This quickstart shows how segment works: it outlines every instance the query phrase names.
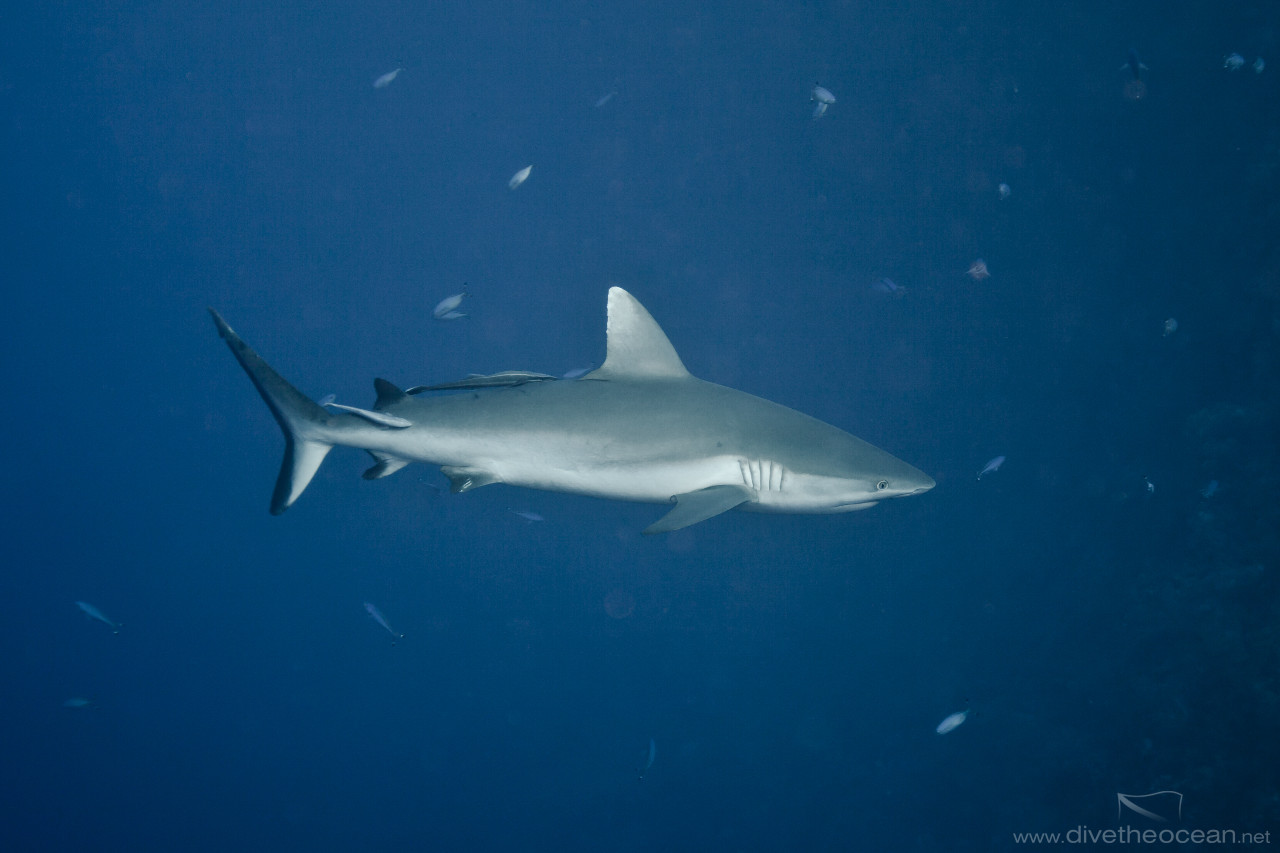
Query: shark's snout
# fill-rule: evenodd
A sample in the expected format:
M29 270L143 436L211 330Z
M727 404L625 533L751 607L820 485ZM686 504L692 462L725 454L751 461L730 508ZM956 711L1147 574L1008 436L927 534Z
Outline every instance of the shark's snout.
M893 497L906 497L924 493L935 487L936 483L932 477L913 468L911 473L906 476L900 476L895 484Z

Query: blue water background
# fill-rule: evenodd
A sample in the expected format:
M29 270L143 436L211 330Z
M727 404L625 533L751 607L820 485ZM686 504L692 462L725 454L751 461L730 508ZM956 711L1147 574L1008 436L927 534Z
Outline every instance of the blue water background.
M989 850L1018 848L1013 832L1118 827L1115 793L1182 792L1182 827L1280 831L1277 395L1280 328L1280 64L1274 3L1150 3L332 3L319 7L232 2L31 4L6 10L0 27L5 407L4 571L0 572L0 842L6 850ZM645 303L695 375L777 401L849 430L936 477L935 491L846 516L725 515L667 537L640 537L662 508L492 486L457 497L424 465L366 483L364 454L339 448L284 517L266 513L284 442L203 310L211 305L308 395L368 406L377 375L405 386L512 368L562 373L603 359L605 290L616 283ZM1124 97L1130 47L1147 63L1145 98ZM437 322L432 307L467 284L466 320ZM1262 73L1221 67L1233 50L1274 63ZM76 610L84 599L124 624L118 635ZM819 121L807 99L818 81L838 99ZM404 638L396 644L364 611L374 601ZM964 707L969 720L942 738L933 727ZM1000 453L1005 467L978 482L975 472ZM512 192L507 179L532 163L530 180ZM981 257L992 277L965 275Z

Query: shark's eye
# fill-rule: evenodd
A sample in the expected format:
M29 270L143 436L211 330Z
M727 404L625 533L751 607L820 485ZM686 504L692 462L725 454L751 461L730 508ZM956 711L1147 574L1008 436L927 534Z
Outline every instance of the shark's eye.
M888 480L879 480L876 485L877 490L883 490L887 489L888 485Z

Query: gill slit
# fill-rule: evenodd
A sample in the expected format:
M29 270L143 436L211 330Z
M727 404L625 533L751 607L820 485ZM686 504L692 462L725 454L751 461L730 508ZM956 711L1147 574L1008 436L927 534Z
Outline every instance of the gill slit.
M744 485L758 492L783 492L787 485L788 473L785 467L767 460L755 459L751 460L739 459L740 476Z

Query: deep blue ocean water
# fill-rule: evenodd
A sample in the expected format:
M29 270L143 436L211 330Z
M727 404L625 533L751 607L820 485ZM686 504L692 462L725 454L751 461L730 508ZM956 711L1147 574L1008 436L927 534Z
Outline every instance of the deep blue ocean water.
M232 3L34 3L0 15L5 419L4 568L0 575L0 848L7 850L1010 850L1034 847L1014 833L1132 828L1280 832L1280 503L1280 56L1275 3L953 3L338 3L307 7ZM338 448L288 514L266 512L283 445L277 426L209 322L210 305L304 393L370 406L374 376L408 386L515 368L558 374L603 360L606 289L627 288L653 313L694 375L766 397L844 428L931 474L934 491L843 516L728 514L664 537L640 536L663 508L494 486L457 496L425 465L366 483L364 453ZM1162 824L1120 806L1116 796L1178 791L1182 812ZM431 309L466 285L465 320L437 322ZM1132 49L1146 66L1137 100L1123 64ZM821 119L811 117L815 81L837 97ZM368 600L406 637L396 643L363 609ZM123 624L118 633L79 612L80 600ZM966 723L942 737L934 726L967 707ZM531 163L529 181L512 192L507 179ZM965 275L982 258L990 278Z

